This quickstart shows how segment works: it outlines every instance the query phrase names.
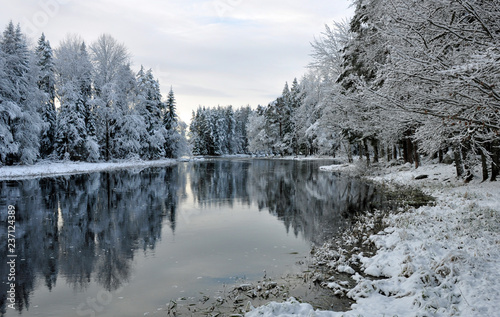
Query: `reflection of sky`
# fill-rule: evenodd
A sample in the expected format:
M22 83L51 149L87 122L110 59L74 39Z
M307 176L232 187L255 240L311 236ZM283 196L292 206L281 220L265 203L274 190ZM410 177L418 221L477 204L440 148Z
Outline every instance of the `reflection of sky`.
M259 212L255 206L246 206L236 203L233 208L225 206L205 209L192 204L192 199L188 198L179 208L177 227L174 234L164 226L162 243L157 246L154 257L139 265L143 265L142 272L157 271L159 275L149 276L150 282L145 282L148 277L140 278L141 282L154 284L156 280L161 280L172 288L171 293L174 299L178 296L184 296L182 291L195 296L197 291L217 284L219 288L222 281L234 281L239 277L246 277L253 280L263 277L265 269L269 275L281 275L293 263L296 255L290 255L291 251L306 254L309 250L309 244L301 238L297 238L291 233L287 234L282 222L271 215L265 210Z
M291 233L287 234L284 226L280 221L266 211L259 212L256 208L235 204L234 208L224 207L213 210L203 210L199 213L191 213L189 218L185 218L180 215L191 208L198 208L189 203L189 197L187 202L179 207L179 215L175 235L169 228L167 223L163 227L162 240L153 251L149 251L145 254L140 252L136 257L133 279L120 295L125 299L109 308L115 316L122 310L124 305L129 306L129 301L136 302L129 309L142 315L143 311L154 311L172 300L176 300L182 297L202 297L201 293L212 296L223 288L223 283L232 284L242 277L255 281L264 276L264 270L270 275L280 276L288 271L292 270L298 255L291 255L290 252L298 252L304 256L309 252L309 244L301 238L297 238Z

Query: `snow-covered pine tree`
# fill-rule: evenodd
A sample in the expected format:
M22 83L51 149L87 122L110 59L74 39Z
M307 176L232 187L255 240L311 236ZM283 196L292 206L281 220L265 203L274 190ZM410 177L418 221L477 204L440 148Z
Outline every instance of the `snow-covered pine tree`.
M192 154L195 155L202 155L201 151L202 145L201 146L200 131L200 106L196 111L192 111L191 121L189 127L189 141L192 148Z
M248 139L248 148L251 153L258 154L273 154L273 145L275 141L276 134L269 134L277 129L271 129L268 119L268 114L270 106L266 107L259 105L255 111L253 111L249 114L248 121L246 125L246 131Z
M142 156L147 159L157 159L165 156L165 145L167 136L167 132L163 124L163 119L162 115L164 111L165 105L162 101L161 91L160 93L159 83L154 77L151 69L144 71L144 69L141 65L141 68L137 75L138 95L138 111L144 120L147 134L143 143Z
M89 124L89 102L88 79L89 64L84 43L80 38L75 37L68 37L62 41L59 47L55 52L56 57L55 61L56 69L56 91L60 106L57 118L57 125L55 145L55 151L59 158L80 161L91 160L95 158L96 144L93 147L88 145L89 133L87 126Z
M2 49L0 49L0 166L7 163L11 163L11 156L18 152L19 144L14 141L11 124L17 118L21 115L21 109L14 99L16 94L14 85L7 75L8 73L6 69L6 55Z
M246 153L248 144L247 133L246 128L249 116L251 111L249 107L234 111L232 106L212 108L200 107L193 114L190 127L190 141L193 148L192 150L194 155L218 155Z
M111 134L114 138L112 143L111 154L112 157L121 159L132 158L136 158L140 157L141 151L141 138L147 134L143 118L139 114L136 109L137 95L137 87L135 75L131 69L129 64L123 66L119 69L116 83L113 90L113 100L115 100L114 108L116 121L112 128Z
M163 117L163 123L166 130L168 134L166 139L165 146L165 156L169 158L174 158L179 156L181 151L181 136L178 130L178 119L176 111L176 102L174 93L172 87L171 87L166 100L165 105Z
M56 126L55 89L55 68L52 49L48 40L47 41L43 33L39 40L36 49L37 65L40 70L38 81L38 87L45 95L45 99L40 106L39 111L43 123L40 141L40 157L45 158L52 154L54 149Z
M85 42L82 42L80 48L78 56L78 85L80 93L80 101L83 113L85 123L86 135L85 147L86 157L86 161L95 162L100 158L100 148L97 135L97 128L98 116L95 105L92 88L93 84L93 77L92 73L93 67L87 49Z
M166 104L165 102L164 124L165 128L169 131L176 128L177 127L178 119L176 111L176 102L174 92L173 93L173 88L171 87L167 97Z
M252 111L249 105L236 110L234 114L235 122L235 147L236 145L235 153L243 154L247 154L249 152L248 145L249 147L246 127L249 120L249 117Z
M8 146L5 146L9 152L5 156L5 160L9 163L20 162L24 164L33 164L39 154L39 135L42 123L39 116L35 98L38 92L38 87L32 77L37 74L36 69L32 69L30 64L32 60L30 51L28 49L25 37L21 30L20 25L14 26L12 20L8 25L3 34L0 44L0 49L2 52L4 61L3 65L6 81L4 91L8 92L5 97L7 125L8 127L5 131Z

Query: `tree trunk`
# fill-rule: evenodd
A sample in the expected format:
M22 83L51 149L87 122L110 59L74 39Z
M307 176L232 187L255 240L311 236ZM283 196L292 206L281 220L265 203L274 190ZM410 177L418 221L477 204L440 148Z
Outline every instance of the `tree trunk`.
M398 149L397 145L394 145L393 148L393 159L397 161L398 159Z
M416 144L413 144L413 149L414 159L415 167L417 170L420 165L420 158L418 150L418 144L414 143Z
M489 175L488 171L487 158L483 151L481 151L481 155L482 171L482 182L486 181L488 179Z
M413 164L414 162L414 146L412 141L410 137L406 137L403 142L404 149L403 147L404 155L404 159L405 163L409 163Z
M492 163L491 167L492 171L491 176L491 181L496 181L497 177L500 173L500 142L498 141L494 141L491 146L492 159Z
M367 167L368 166L370 166L370 155L368 145L368 143L366 139L363 139L363 146L366 158Z
M403 159L405 163L409 161L408 152L407 140L405 138L402 143L403 151Z
M106 119L106 129L105 134L106 132L106 138L105 142L106 144L105 153L105 157L106 161L109 161L110 159L110 147L109 149L110 143L109 126L109 122L107 118Z
M353 159L352 150L351 142L349 142L351 141L347 142L346 151L348 157L348 161L349 163L353 163Z
M463 163L461 150L460 149L460 145L455 145L453 149L454 151L454 158L456 167L457 177L462 177L464 173Z
M374 163L378 163L379 161L379 151L378 140L374 138L371 140L371 144L374 150L374 156L373 161Z
M469 146L463 146L462 149L462 157L464 169L465 177L465 182L468 183L472 180L474 176L472 172L472 170L469 163L471 163L470 162L467 157L468 155L468 149L470 152Z

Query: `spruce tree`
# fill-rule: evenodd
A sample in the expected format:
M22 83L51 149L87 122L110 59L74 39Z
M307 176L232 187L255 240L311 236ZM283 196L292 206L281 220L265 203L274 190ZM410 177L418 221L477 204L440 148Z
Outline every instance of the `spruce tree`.
M4 87L2 92L6 109L2 117L2 121L5 122L1 133L5 135L6 140L2 146L8 151L3 156L4 162L9 164L19 162L26 164L32 164L37 159L39 152L39 135L42 123L38 114L35 96L38 94L38 88L32 78L36 75L36 70L30 67L31 55L28 49L25 37L21 30L20 26L14 27L12 20L8 25L4 32L0 43L0 47L3 57Z
M89 135L89 131L92 131L92 115L90 105L90 99L91 94L89 85L91 84L89 73L91 69L85 45L79 38L66 38L56 51L56 65L57 91L60 104L60 108L57 120L56 140L55 151L59 158L81 161L93 161L97 159L99 151L96 143Z
M181 136L180 135L177 128L178 126L178 118L176 112L176 103L174 93L172 87L171 87L165 103L164 124L168 136L165 143L165 153L166 157L170 158L174 158L179 156Z
M53 57L53 52L51 47L49 41L45 39L45 35L43 33L38 42L38 45L36 49L37 65L40 72L38 78L38 87L45 95L45 99L40 106L39 111L43 124L40 141L40 156L44 158L48 157L53 151L54 147L56 126L55 89L55 67Z
M164 112L165 104L163 103L158 81L154 77L151 69L144 71L144 68L142 67L137 75L138 95L138 112L143 117L147 133L143 143L142 156L147 159L157 159L165 156L165 145L167 134L165 127L163 125L163 120L162 115Z

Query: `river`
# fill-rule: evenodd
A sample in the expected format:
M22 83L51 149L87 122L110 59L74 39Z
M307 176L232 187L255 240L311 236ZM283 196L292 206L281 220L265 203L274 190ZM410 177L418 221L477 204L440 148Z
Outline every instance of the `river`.
M318 171L320 165L330 165L332 161L307 161L252 159L208 159L203 161L181 163L168 167L118 171L15 181L0 181L0 279L0 309L3 316L165 316L170 303L193 302L216 296L229 286L255 282L264 278L277 278L302 271L312 246L320 244L350 223L352 214L373 208L381 201L381 195L375 187L358 179ZM15 208L15 247L11 254L8 247L9 208ZM14 269L7 264L15 254ZM12 276L16 279L12 286L8 279ZM11 305L10 297L15 297L15 305Z

